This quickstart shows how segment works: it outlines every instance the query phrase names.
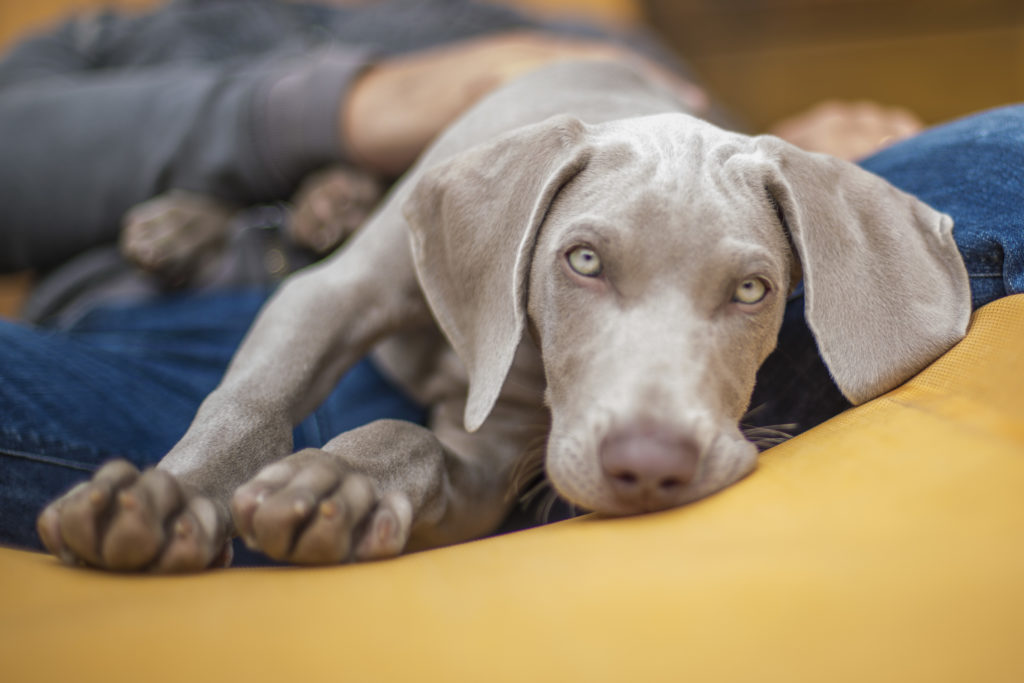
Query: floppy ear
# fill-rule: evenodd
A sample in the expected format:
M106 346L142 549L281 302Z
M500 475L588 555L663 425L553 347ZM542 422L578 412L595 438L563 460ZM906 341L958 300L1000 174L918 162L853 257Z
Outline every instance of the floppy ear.
M520 129L491 142L474 147L426 171L414 187L403 209L410 228L413 258L420 284L440 327L467 368L470 386L464 420L467 431L475 431L489 415L503 384L524 331L527 278L537 233L557 192L585 166L587 155L583 145L586 126L574 118L560 116Z
M959 341L965 334L971 311L968 276L952 236L953 220L856 165L825 155L808 153L775 137L763 136L754 143L769 157L765 187L780 211L803 270L807 321L823 358L843 394L856 405L898 386Z

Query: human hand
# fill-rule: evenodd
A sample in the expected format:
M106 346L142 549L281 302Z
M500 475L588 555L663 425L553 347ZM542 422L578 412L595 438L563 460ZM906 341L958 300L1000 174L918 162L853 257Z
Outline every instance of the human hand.
M857 160L919 132L924 124L911 112L902 108L884 106L870 102L856 102L826 101L805 112L783 120L771 128L769 132L808 151L827 153L846 160Z
M482 96L511 79L556 61L587 59L629 61L673 88L698 112L708 105L702 90L624 48L602 43L542 34L517 32L493 35L382 61L356 81L340 114L341 135L358 163L383 174L396 175L405 170L426 146L443 128Z

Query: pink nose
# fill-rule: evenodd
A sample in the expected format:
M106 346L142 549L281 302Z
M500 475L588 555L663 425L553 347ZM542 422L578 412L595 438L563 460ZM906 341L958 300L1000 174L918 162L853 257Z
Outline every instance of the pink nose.
M623 429L609 434L600 444L599 455L605 478L620 503L631 513L660 510L679 505L682 501L686 486L695 476L699 459L699 448L692 438L669 430L645 425Z

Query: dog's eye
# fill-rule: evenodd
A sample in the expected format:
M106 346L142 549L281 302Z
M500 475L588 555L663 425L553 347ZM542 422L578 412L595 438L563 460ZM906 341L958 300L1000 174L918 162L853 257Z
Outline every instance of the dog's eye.
M768 292L768 288L764 280L757 278L748 278L740 283L736 289L733 296L733 300L739 303L746 304L755 304L764 299Z
M580 275L587 277L596 277L601 273L602 267L599 255L593 249L582 246L577 246L570 250L567 255L568 263L573 270Z

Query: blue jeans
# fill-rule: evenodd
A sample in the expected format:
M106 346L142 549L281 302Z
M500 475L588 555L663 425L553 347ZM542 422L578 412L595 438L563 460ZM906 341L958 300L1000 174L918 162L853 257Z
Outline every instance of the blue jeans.
M0 543L41 550L33 522L43 505L91 473L104 461L120 456L141 467L156 463L183 435L203 398L213 390L267 294L252 291L166 297L148 303L95 308L67 329L32 328L0 320ZM295 449L321 446L338 433L383 417L424 422L425 411L392 386L367 359L352 368L318 410L294 429Z
M156 462L183 434L203 397L215 386L265 295L227 292L215 295L182 295L144 303L95 309L68 329L41 329L0 322L0 543L39 549L33 521L41 507L110 458L123 457L142 467ZM974 306L1024 290L1024 105L996 110L936 128L867 159L863 166L954 217L956 238L970 275ZM849 406L831 380L804 321L802 297L789 303L778 346L759 374L748 424L787 425L792 433L806 430ZM324 405L295 429L295 447L320 446L340 431L383 417L423 421L425 413L383 378L367 360L351 369Z

